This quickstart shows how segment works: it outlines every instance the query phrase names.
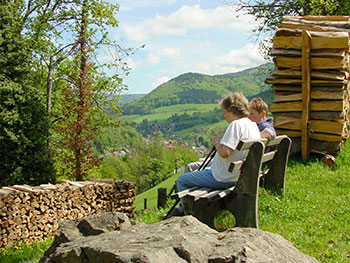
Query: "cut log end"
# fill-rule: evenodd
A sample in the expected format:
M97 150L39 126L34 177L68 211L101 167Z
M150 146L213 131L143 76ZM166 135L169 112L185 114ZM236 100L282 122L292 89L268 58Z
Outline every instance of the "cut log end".
M327 154L325 154L321 159L321 161L323 164L332 168L334 167L336 163L336 159L333 155Z

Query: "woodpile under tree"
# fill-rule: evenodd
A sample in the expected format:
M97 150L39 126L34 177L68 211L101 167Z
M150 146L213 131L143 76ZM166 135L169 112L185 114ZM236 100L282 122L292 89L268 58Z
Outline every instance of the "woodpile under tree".
M304 160L309 159L309 153L338 154L349 135L350 125L349 98L349 45L350 21L348 16L307 16L303 17L285 17L280 28L276 30L273 40L273 47L271 53L274 58L275 70L271 76L265 80L267 84L271 84L275 92L275 98L270 107L274 120L274 126L279 135L283 134L287 135L293 139L292 152L301 152Z
M34 187L26 185L16 185L9 187L4 187L0 188L0 247L5 246L13 246L22 239L29 242L38 241L42 241L52 234L57 230L59 221L65 220L82 218L91 215L111 211L126 213L130 218L133 214L134 207L133 204L136 193L136 188L135 184L121 180L111 180L107 182L95 181L75 182L67 181L61 184L54 185L50 184L46 184Z

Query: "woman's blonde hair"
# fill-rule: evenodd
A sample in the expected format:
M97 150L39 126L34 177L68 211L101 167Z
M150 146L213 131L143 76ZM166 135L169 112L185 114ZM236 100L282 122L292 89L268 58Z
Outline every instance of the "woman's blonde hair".
M238 92L233 92L229 94L228 94L221 100L220 104L222 108L229 112L235 111L233 113L241 117L247 117L249 114L249 104L248 100L242 93Z

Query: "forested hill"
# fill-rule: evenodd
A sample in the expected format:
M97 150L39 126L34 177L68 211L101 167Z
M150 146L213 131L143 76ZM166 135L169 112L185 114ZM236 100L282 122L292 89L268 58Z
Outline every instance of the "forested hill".
M119 99L119 103L120 105L124 105L132 102L146 95L144 94L121 94Z
M269 102L272 96L272 90L264 82L266 78L270 75L273 67L272 62L258 67L252 68L239 72L213 76L196 73L186 73L172 79L167 82L162 84L148 94L123 107L124 115L135 114L143 115L148 114L155 108L179 104L185 104L189 103L196 104L200 104L217 103L223 95L233 91L242 92L246 97L261 96Z

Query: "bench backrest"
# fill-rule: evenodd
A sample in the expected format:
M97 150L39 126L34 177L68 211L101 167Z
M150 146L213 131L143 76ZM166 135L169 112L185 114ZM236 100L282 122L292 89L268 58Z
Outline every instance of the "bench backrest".
M285 177L291 142L290 138L284 135L281 135L272 140L263 139L257 140L244 140L240 141L236 149L238 151L249 150L248 157L244 160L236 161L231 163L228 170L232 173L239 172L241 177L241 173L247 173L252 180L256 179L263 175L264 177L263 184L267 189L281 193L284 191ZM248 184L251 188L252 184L247 181L246 185L244 180L241 184L240 179L236 187L246 188ZM270 162L268 166L264 165L265 171L261 171L262 164ZM255 190L254 189L246 189L248 193ZM255 183L253 187L255 188Z

